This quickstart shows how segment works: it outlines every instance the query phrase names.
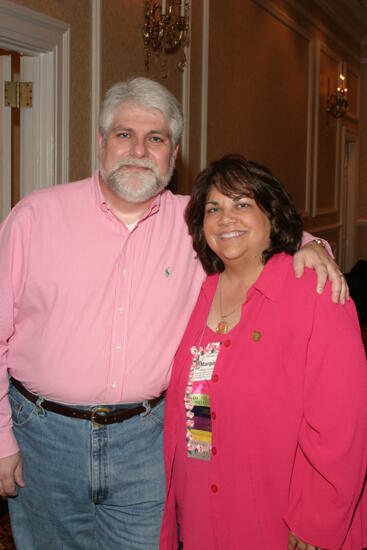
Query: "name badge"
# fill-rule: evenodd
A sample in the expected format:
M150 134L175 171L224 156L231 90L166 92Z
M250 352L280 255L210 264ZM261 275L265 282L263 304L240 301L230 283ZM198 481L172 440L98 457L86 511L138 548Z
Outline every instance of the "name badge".
M219 352L213 345L210 349L199 354L197 362L194 368L193 381L211 380L212 375Z

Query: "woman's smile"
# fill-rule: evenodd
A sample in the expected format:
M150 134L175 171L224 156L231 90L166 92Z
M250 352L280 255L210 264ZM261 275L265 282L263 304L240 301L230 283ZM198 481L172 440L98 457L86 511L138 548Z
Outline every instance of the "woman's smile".
M219 238L224 239L232 239L236 238L241 237L245 234L245 231L233 231L229 232L223 232L218 235Z

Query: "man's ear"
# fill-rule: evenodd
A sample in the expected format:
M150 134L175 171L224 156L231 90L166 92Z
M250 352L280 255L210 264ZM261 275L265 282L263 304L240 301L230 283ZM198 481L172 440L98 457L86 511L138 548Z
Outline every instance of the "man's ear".
M179 149L179 144L177 144L174 150L174 154L173 152L174 158L176 161L177 157Z
M99 150L101 150L103 138L99 130L98 133L98 144Z

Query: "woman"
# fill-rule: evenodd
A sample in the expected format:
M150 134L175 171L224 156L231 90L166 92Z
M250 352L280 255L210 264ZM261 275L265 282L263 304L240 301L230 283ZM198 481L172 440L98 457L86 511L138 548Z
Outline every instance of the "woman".
M366 362L354 305L350 301L345 306L333 304L326 294L314 293L315 275L310 269L301 280L294 277L291 257L300 246L302 223L287 193L268 170L237 155L229 155L214 163L199 175L186 214L186 218L195 249L208 275L176 356L166 401L165 452L167 484L167 497L161 535L161 549L177 549L177 521L184 550L287 550L299 549L361 550L364 544L362 529L363 486L367 460L367 385Z

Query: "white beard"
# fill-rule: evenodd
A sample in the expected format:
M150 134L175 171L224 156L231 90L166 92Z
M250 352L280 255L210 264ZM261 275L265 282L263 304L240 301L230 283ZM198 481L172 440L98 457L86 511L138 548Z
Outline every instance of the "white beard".
M127 202L132 203L140 203L145 202L159 194L168 184L172 176L174 168L174 155L172 155L167 175L162 176L154 163L149 159L138 159L133 156L124 157L118 161L114 167L107 171L100 165L100 173L105 183L115 195ZM142 167L148 169L141 172L129 171L128 168L124 169L122 168L129 165L132 166Z

